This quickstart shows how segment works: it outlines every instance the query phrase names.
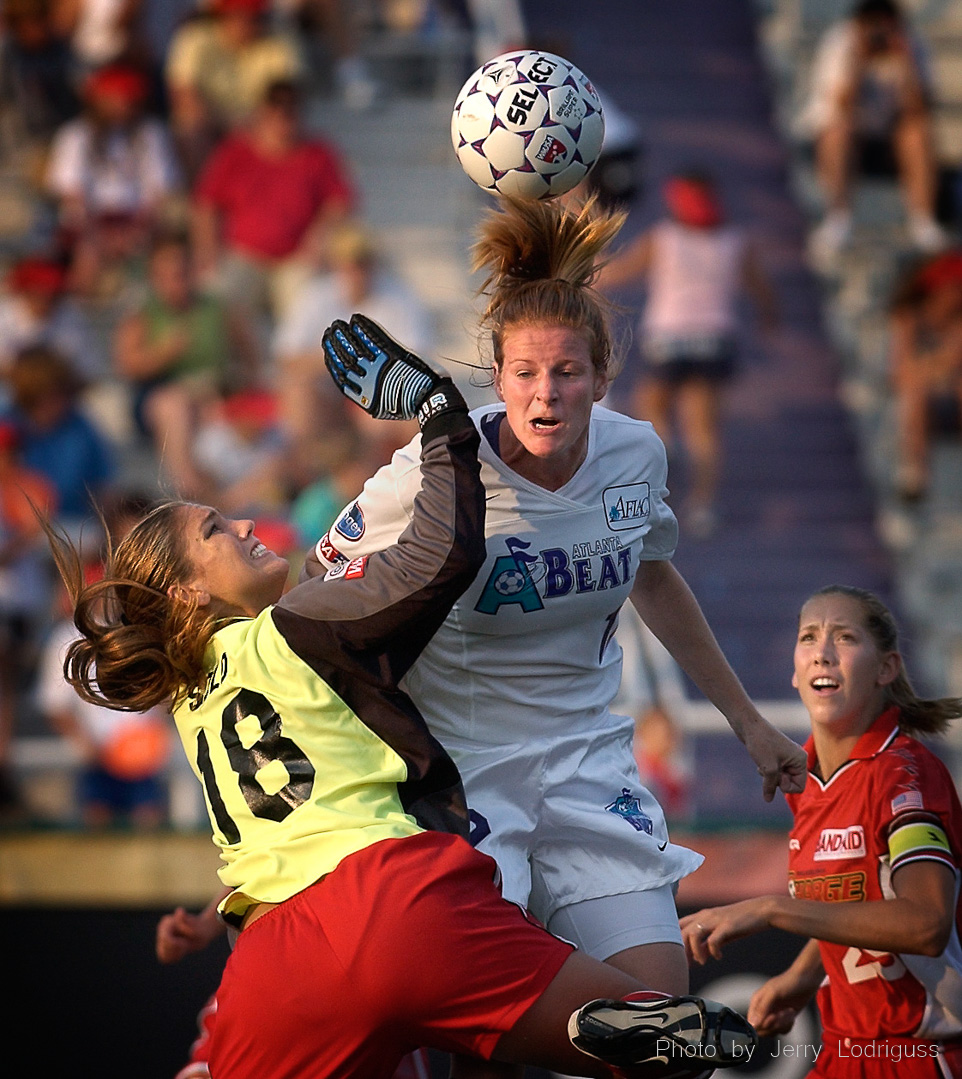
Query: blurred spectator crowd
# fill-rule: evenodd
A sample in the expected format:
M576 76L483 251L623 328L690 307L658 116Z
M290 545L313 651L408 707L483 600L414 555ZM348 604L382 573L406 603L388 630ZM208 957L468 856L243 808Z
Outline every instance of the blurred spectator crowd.
M959 693L962 683L962 231L962 5L956 0L773 0L760 4L760 38L773 86L776 118L791 152L793 186L810 222L807 255L821 286L826 324L841 362L840 391L856 422L864 468L875 490L880 534L893 555L903 608L912 622L922 675L937 692Z
M370 420L330 391L318 342L327 324L360 308L429 358L438 344L432 312L392 264L366 219L354 161L323 130L328 111L390 108L391 88L372 56L371 42L429 41L441 26L465 34L464 71L518 41L524 30L514 3L480 0L0 0L0 819L29 816L11 761L11 743L25 728L62 735L79 765L75 818L87 824L164 822L170 731L162 717L104 713L65 691L60 666L72 629L34 511L42 510L80 545L90 575L97 575L108 535L115 542L148 503L167 496L194 498L255 521L261 539L294 561L410 431ZM951 0L754 0L777 122L790 154L792 185L809 222L808 255L823 292L827 324L842 361L841 391L857 422L865 467L876 488L880 529L898 563L904 607L917 628L924 676L942 692L962 688L962 80L962 1ZM673 410L694 419L683 435L708 464L683 515L689 534L706 537L714 530L719 381L695 408L678 386L632 404L667 429ZM727 226L720 202L711 221L689 221L666 197L672 226L691 226L726 274L715 305L724 313L753 278L749 247ZM668 225L663 222L611 269L609 283L644 281ZM714 203L709 176L674 176L689 213ZM769 296L757 288L761 323L774 321Z
M320 352L320 334L332 320L362 309L427 356L435 348L430 311L385 260L365 216L352 161L313 122L328 109L365 110L389 106L388 92L365 57L364 43L429 35L446 25L476 41L498 29L479 2L412 0L1 0L0 13L0 219L17 191L0 237L0 813L18 820L27 812L10 759L11 743L30 715L68 741L81 768L76 817L88 824L162 822L169 731L155 716L133 717L85 706L64 685L60 666L73 631L34 511L42 511L80 546L89 574L97 575L108 535L115 543L149 502L169 495L212 502L231 515L253 518L262 540L295 559L410 431L372 421L330 391Z

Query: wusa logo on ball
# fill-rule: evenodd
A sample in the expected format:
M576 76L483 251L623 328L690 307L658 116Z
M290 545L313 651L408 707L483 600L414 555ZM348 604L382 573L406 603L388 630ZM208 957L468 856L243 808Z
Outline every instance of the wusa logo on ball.
M548 136L545 140L541 148L536 155L539 160L548 164L553 164L560 158L564 158L568 152L568 147L562 142L553 136Z

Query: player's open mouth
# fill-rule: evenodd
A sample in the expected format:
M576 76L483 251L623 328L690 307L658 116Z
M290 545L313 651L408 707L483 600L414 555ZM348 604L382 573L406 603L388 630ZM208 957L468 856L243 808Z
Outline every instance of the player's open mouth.
M556 419L543 417L539 417L530 421L532 426L539 430L547 430L552 429L558 426L560 421Z
M262 543L258 541L251 550L250 556L253 560L261 557L269 552L268 548Z
M816 692L827 693L831 692L839 688L839 683L830 677L825 676L821 676L811 680L811 686Z

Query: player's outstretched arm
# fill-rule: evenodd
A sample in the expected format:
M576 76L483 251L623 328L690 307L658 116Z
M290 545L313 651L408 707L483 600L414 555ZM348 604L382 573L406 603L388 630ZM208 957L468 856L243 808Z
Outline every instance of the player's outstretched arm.
M417 419L421 428L420 490L415 499L410 521L395 544L377 552L343 561L321 575L324 559L317 548L309 554L301 584L286 594L274 610L274 621L284 633L288 614L319 623L309 633L314 648L338 655L376 652L387 647L390 671L399 679L443 621L452 605L484 563L484 496L477 454L480 438L461 395L450 378L438 374L363 315L354 315L349 323L336 321L323 336L326 361L335 383L347 397L377 418ZM288 631L298 636L300 654L308 655L304 635L292 622ZM331 637L337 639L337 649L329 649Z
M411 375L412 384L423 392L425 370L429 372L430 387L427 404L420 411L422 433L401 449L366 482L356 498L349 501L309 552L301 571L301 581L323 576L352 560L384 550L394 544L411 522L415 499L422 486L422 450L438 424L426 422L433 416L442 414L437 408L467 407L448 378L432 371L416 356L363 316L354 316L346 334L343 323L332 325L327 335L328 344L325 353L332 378L344 394L366 410L380 411L385 406L371 386L376 383L378 371L385 379L386 366L392 353ZM369 382L367 393L362 385L355 367L361 368Z
M684 579L669 561L653 560L640 563L631 595L632 603L644 621L705 696L725 717L737 737L743 742L762 779L763 797L770 802L779 788L786 793L797 793L804 789L807 772L807 762L803 749L764 719L754 706L723 654L696 599Z
M749 716L738 726L729 720L734 731L743 742L762 780L764 801L772 801L776 791L781 790L785 793L799 793L804 789L807 776L807 761L804 751L793 741L766 720L752 707L753 714Z
M898 868L892 876L893 898L860 902L832 903L783 895L762 896L714 908L706 908L679 920L687 953L691 960L702 965L710 958L720 959L727 943L772 927L820 941L885 952L937 956L947 947L955 915L955 873L941 860L916 860Z

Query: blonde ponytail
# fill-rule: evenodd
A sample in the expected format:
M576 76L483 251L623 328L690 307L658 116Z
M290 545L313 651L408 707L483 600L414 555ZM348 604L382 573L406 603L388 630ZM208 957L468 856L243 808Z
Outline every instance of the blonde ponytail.
M473 251L473 269L486 274L479 291L489 299L481 323L492 332L495 365L501 364L503 334L507 327L522 325L556 324L586 331L595 367L611 375L612 344L608 324L609 304L590 286L605 259L606 251L624 223L625 214L601 210L594 198L579 206L564 206L555 200L544 201L503 199L501 208L490 211L482 221Z

